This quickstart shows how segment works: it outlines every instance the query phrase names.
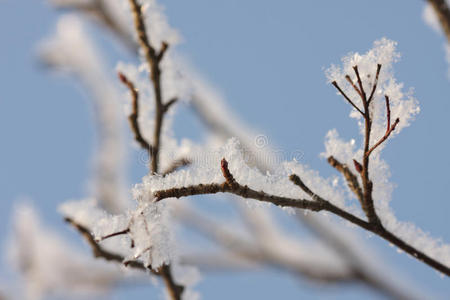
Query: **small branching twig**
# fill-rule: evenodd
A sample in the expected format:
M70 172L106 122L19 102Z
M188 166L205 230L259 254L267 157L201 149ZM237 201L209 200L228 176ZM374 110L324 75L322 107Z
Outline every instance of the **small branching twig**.
M164 116L170 106L174 104L176 100L172 100L165 104L163 103L163 99L161 85L161 74L160 63L168 49L169 44L163 41L159 51L156 50L151 44L147 34L142 13L142 8L137 0L129 0L130 5L134 21L134 25L138 38L139 44L144 53L144 55L150 71L149 78L152 84L155 97L155 124L153 134L151 153L151 172L156 174L159 170L159 155L161 139L160 137L163 124ZM174 300L180 300L184 289L183 287L175 283L170 266L164 265L160 270L160 274L164 281L169 295Z
M375 80L373 84L372 90L368 99L368 100L369 105L371 101L372 101L377 87L379 76L381 69L382 65L381 64L377 64L377 68L375 78Z
M159 155L160 145L160 138L164 115L167 110L168 106L163 104L163 101L161 85L161 74L160 63L168 49L169 45L165 42L163 42L159 51L156 50L151 44L147 34L142 13L142 8L137 0L129 0L130 5L133 16L135 29L137 33L139 44L144 53L144 56L150 71L150 80L153 86L155 98L155 125L153 134L152 149L151 171L154 173L158 172Z
M332 157L329 158L329 163L339 171L345 177L350 188L355 194L360 202L361 206L369 221L378 226L382 226L379 218L376 213L372 197L372 192L373 184L369 177L369 159L372 152L388 138L399 122L398 117L392 125L390 119L390 106L388 96L385 96L387 113L387 129L385 134L374 146L370 147L370 143L372 127L372 118L370 110L370 104L374 97L377 87L380 73L382 65L377 63L377 67L374 80L370 94L368 99L359 71L358 66L354 66L353 69L357 79L358 86L352 81L349 75L344 76L346 79L359 95L363 106L363 110L358 110L363 117L365 122L364 151L362 164L354 159L355 168L361 177L362 183L362 190L359 186L356 176L351 173L347 167L339 163ZM356 104L352 101L338 85L335 80L332 84L336 87L345 99L355 108L357 108Z

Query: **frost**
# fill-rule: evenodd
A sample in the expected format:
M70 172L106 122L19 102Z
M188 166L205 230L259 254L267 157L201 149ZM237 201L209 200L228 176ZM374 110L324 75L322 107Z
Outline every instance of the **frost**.
M16 209L14 215L14 234L9 243L9 257L13 265L21 271L26 282L26 295L28 299L40 299L49 295L80 295L104 293L123 278L123 273L114 266L92 258L91 253L81 255L79 250L65 242L59 235L42 225L39 217L32 206L25 204L21 204Z

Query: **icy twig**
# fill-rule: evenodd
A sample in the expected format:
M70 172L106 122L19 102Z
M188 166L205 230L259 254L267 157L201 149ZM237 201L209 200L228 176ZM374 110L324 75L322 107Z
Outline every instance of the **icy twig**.
M128 118L131 129L134 135L135 140L138 142L143 149L148 151L149 155L152 153L152 146L148 142L143 136L141 132L138 120L139 118L139 93L135 86L123 73L119 72L118 74L119 78L124 85L126 85L130 92L132 97L132 111Z
M226 181L221 184L214 183L208 184L201 184L178 188L173 188L154 192L155 201L160 201L164 199L173 197L177 198L196 195L222 193L231 193L243 197L271 203L281 207L288 207L297 208L314 211L328 211L358 226L379 236L424 263L450 277L450 268L413 247L385 229L380 223L371 221L367 222L352 214L334 205L330 202L315 194L307 187L303 184L303 189L307 191L310 195L314 195L314 201L309 200L283 197L269 194L262 191L256 191L237 182L228 168L228 162L222 158L221 167L222 173ZM296 185L302 186L299 182L300 180L297 175L293 174L290 178Z

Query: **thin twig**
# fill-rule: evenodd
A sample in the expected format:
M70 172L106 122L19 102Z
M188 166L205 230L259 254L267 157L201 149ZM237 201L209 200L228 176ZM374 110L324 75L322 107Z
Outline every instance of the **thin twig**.
M311 191L297 175L293 174L288 178L294 183L294 184L298 186L315 201L319 200L317 195Z
M176 103L178 100L178 98L174 97L176 98L173 98L166 103L165 102L163 110L165 114L166 113L172 105Z
M100 238L99 241L102 241L116 236L128 234L131 231L129 230L131 229L127 228L121 231L115 232L107 235Z
M161 74L160 63L169 46L166 42L162 42L161 48L159 52L151 45L146 31L142 13L142 6L135 0L129 0L134 20L134 24L138 37L139 44L144 53L144 56L150 71L149 78L153 86L155 98L155 124L152 145L152 151L151 170L154 174L158 172L159 155L160 145L160 136L165 112L164 108L161 85Z
M386 113L386 115L387 127L386 132L390 130L391 118L390 104L390 100L388 96L386 94L385 96Z
M363 115L365 114L352 102L352 101L339 86L336 81L333 81L332 83L345 99L360 113Z
M377 64L377 69L376 71L375 80L373 84L372 90L368 99L368 103L370 104L370 103L373 99L373 97L375 93L377 87L379 76L381 69L382 65L381 64Z
M354 89L360 96L361 98L362 96L362 94L360 90L354 83L350 77L351 76L347 75L345 77L346 79Z
M389 98L386 94L385 98L386 106L387 122L387 126L385 134L381 139L366 152L365 156L369 157L371 153L380 145L385 141L386 141L392 132L393 132L400 121L398 117L391 126L391 118L390 103Z
M362 81L361 80L358 68L358 66L354 66L353 68L355 73L357 77L357 81L359 86L360 93L361 99L362 97L363 102L365 102L367 101L366 94L364 90Z
M181 168L190 164L191 164L191 161L189 159L185 158L180 158L182 159L175 160L166 170L162 172L162 175L165 176Z
M132 111L128 118L131 129L134 135L135 140L137 141L144 150L147 150L150 156L152 152L152 146L148 142L143 136L141 132L138 119L139 119L139 95L138 91L135 86L123 73L119 72L118 75L121 82L127 86L131 94L132 98Z

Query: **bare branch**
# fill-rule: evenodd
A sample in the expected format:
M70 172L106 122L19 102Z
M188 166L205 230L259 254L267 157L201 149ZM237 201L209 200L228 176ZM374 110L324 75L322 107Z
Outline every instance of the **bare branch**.
M346 79L354 89L360 96L361 98L363 97L362 93L358 87L356 86L352 80L349 75L346 75L345 77Z
M131 229L127 228L121 231L115 232L105 236L102 237L98 240L102 241L116 236L128 234L131 231L129 230Z
M373 84L372 90L368 99L368 103L370 104L370 103L373 99L373 97L375 93L377 87L379 76L381 69L382 65L381 64L377 64L377 69L376 71L375 80Z
M165 104L164 105L164 110L163 108L164 113L166 113L172 105L176 103L178 100L178 98L174 97L176 98L173 98L170 100Z
M364 115L364 114L352 101L339 86L336 81L333 81L332 83L345 99L361 114Z
M382 138L365 153L365 156L369 157L371 153L379 146L385 141L386 141L392 132L393 132L400 121L398 117L391 126L391 123L389 97L386 94L385 98L386 102L387 118L387 126L385 134Z
M292 174L289 178L294 184L298 186L315 201L319 200L317 195L310 190L296 174Z
M357 77L357 81L359 86L360 94L361 97L363 101L363 103L367 102L366 94L364 90L362 81L361 80L358 68L358 66L354 66L353 68L355 73Z
M141 132L138 120L139 118L139 94L133 83L122 73L120 71L118 74L120 81L127 86L130 91L132 98L132 111L128 118L131 129L134 135L135 140L137 141L144 150L147 150L150 156L152 152L152 147L143 136Z

